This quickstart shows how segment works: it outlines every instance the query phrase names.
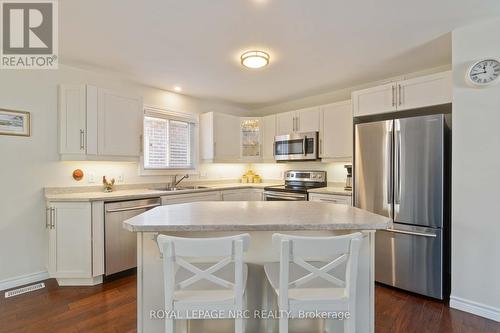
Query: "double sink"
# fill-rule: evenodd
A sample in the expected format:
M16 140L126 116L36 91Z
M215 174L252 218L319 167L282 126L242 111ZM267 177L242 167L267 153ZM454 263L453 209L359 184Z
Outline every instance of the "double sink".
M207 189L210 187L204 186L194 185L196 186L182 186L172 187L168 187L164 190L169 191L179 191L192 190L203 189Z

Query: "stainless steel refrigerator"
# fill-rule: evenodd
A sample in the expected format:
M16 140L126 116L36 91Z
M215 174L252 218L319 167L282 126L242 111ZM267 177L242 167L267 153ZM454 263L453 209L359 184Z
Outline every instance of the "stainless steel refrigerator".
M431 115L363 122L359 120L355 127L354 186L355 206L394 219L393 229L376 232L375 277L377 282L436 298L442 299L447 296L448 283L447 278L449 263L449 225L448 221L449 203L449 175L450 125L451 115L436 114Z

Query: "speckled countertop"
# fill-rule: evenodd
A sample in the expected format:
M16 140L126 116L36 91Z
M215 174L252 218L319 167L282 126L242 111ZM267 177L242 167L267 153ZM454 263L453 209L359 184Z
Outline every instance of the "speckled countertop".
M158 189L144 188L122 189L118 189L112 192L108 193L101 191L95 190L95 187L87 191L77 188L63 188L45 188L45 198L47 201L60 202L96 201L109 201L126 200L175 195L198 193L222 190L236 189L255 188L262 189L266 186L279 185L279 182L253 183L222 183L198 184L204 188L180 190L176 191L169 191Z
M288 201L220 201L218 202L199 202L157 207L134 217L124 222L124 227L130 231L137 232L214 231L284 231L307 230L369 230L386 229L392 226L392 220L388 218L363 210L345 205L333 205L328 203L305 201L292 202Z

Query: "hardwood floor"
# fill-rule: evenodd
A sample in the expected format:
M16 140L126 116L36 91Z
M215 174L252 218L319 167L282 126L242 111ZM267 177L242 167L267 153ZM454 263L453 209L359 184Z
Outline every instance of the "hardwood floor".
M393 333L397 332L412 333L449 333L453 332L462 333L500 333L500 323L493 321L461 311L449 308L447 303L435 300L422 296L404 292L395 289L377 285L376 289L375 312L376 333Z
M129 333L136 332L136 277L132 275L114 280L98 286L90 287L58 287L56 281L52 279L45 281L46 288L41 290L7 299L1 296L0 303L0 333L11 333L74 333L89 332L112 333ZM376 333L396 332L411 333L447 333L452 332L465 333L474 332L500 333L500 323L492 321L460 311L451 309L444 303L420 296L377 285L376 290Z

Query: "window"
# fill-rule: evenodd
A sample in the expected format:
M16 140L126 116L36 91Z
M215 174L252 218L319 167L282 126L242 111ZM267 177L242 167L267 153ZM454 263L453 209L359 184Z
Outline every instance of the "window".
M174 169L192 169L195 167L194 158L194 131L195 123L193 119L151 109L146 109L144 115L144 170L151 170Z

